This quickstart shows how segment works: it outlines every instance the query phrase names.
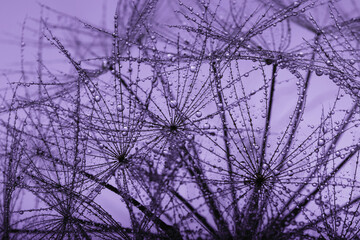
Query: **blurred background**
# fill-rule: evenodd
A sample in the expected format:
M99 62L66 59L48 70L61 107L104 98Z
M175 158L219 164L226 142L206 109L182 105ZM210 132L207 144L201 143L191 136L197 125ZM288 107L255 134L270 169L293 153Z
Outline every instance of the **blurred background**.
M38 37L37 25L34 24L34 20L38 20L41 14L41 5L44 4L53 9L78 18L84 21L95 24L109 24L112 18L106 18L107 14L113 15L115 6L117 1L115 0L106 1L90 0L65 0L59 1L53 0L49 1L39 0L40 1L32 0L5 0L0 2L0 68L2 72L6 69L10 68L14 70L19 66L21 55L20 51L22 30L24 22L25 20L26 28L33 28L34 32L31 36L29 30L25 30L24 35L25 40L30 38L35 39Z

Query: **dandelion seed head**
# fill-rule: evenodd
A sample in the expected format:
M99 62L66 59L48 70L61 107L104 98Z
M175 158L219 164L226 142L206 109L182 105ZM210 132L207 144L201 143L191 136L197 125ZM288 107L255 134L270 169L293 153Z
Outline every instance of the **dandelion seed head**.
M308 239L351 239L357 237L359 197L359 151L358 62L358 4L353 4L348 10L345 3L349 0L333 1L246 1L199 2L142 1L119 1L110 7L113 11L108 26L108 12L100 25L86 23L78 16L73 17L43 5L41 21L34 21L35 26L24 25L23 35L18 43L21 50L20 78L16 79L8 74L5 82L11 83L1 92L2 118L2 178L1 207L4 239L50 238L87 239ZM36 47L36 63L27 60L26 50ZM38 40L24 38L29 30L33 35L37 28L40 32ZM37 203L28 208L28 198ZM57 58L50 58L53 51Z

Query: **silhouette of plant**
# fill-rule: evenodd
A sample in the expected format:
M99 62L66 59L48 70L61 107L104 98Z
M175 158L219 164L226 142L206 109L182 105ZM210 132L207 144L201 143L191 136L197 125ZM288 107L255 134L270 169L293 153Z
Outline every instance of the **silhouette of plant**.
M264 1L201 1L119 0L115 6L111 27L90 24L46 6L41 6L41 18L27 20L39 28L39 38L28 43L36 43L37 63L28 66L22 54L19 80L9 80L8 92L3 93L2 124L2 170L1 239L288 239L359 239L359 121L358 21L357 12L342 8L337 1ZM56 53L55 61L51 61L46 54ZM317 13L327 15L325 21L318 18ZM23 25L23 33L34 30ZM55 17L60 22L54 23L47 15ZM21 48L23 53L29 45L23 43Z

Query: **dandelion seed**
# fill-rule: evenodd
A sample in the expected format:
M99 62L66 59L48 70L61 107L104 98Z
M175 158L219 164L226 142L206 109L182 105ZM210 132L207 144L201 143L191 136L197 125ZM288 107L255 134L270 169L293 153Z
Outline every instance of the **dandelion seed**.
M112 25L99 28L44 6L46 16L28 29L33 34L35 29L40 29L39 43L28 41L26 48L37 47L36 72L24 54L24 37L19 41L22 52L20 78L9 79L1 94L3 121L2 154L1 207L3 239L64 239L320 239L356 239L360 225L359 204L359 146L358 67L358 4L351 0L352 12L345 8L347 0L333 1L221 1L221 7L216 1L178 2L150 0L140 1L119 1L111 8L116 12L110 19ZM60 64L52 64L51 51L60 53ZM23 204L23 195L37 203L27 210L28 204ZM106 204L108 198L113 198L114 206ZM122 216L115 215L119 208Z

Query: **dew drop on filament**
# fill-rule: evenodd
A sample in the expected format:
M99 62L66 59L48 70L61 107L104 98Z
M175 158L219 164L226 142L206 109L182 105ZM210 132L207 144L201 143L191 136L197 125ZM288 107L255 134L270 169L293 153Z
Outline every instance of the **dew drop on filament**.
M96 95L94 98L95 101L98 102L101 100L100 96Z
M117 110L120 112L123 112L125 108L124 105L120 104L117 106Z
M318 140L318 145L320 146L324 146L325 144L325 140L321 138L321 139Z
M177 104L175 100L171 100L169 103L169 105L171 108L175 108L177 105Z

